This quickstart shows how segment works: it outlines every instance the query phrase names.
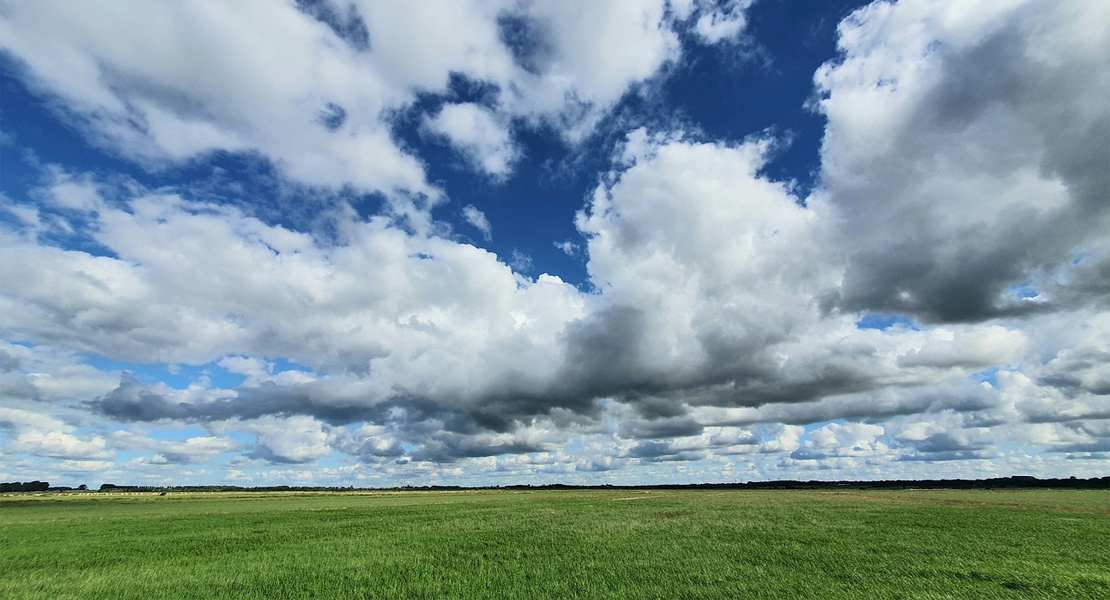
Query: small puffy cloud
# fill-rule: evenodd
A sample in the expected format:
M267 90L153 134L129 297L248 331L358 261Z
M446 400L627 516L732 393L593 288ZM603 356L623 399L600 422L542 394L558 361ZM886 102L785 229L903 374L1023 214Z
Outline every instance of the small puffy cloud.
M257 445L252 452L253 456L275 463L307 463L328 456L331 452L330 442L334 436L323 423L307 416L279 417L267 416L239 424L236 428L257 435Z
M337 448L349 455L356 456L364 462L375 462L393 459L404 455L404 451L397 433L384 426L364 424L352 431L347 431L340 435L336 443Z
M152 437L149 432L138 433L124 430L120 430L110 434L111 444L115 449L153 453L149 461L154 464L201 464L210 461L213 457L223 454L242 450L244 445L231 439L217 436L197 436L181 440L165 440Z
M466 221L481 232L484 238L488 241L492 239L492 227L488 219L484 213L473 205L468 205L463 208L463 216Z
M215 361L217 365L232 373L245 376L242 386L246 388L253 388L268 382L273 384L290 385L307 383L316 379L314 374L305 370L295 369L283 370L275 373L275 367L272 362L257 358L242 356L228 356Z
M104 438L96 435L80 435L75 433L75 427L57 419L27 410L8 408L0 408L0 427L11 430L15 435L3 450L13 453L68 460L89 461L112 459L115 455Z
M55 167L49 169L52 180L46 193L46 200L49 205L61 209L82 212L90 212L100 209L105 204L97 188L96 183L90 176L76 177Z
M772 432L777 434L771 439L762 443L760 447L762 452L792 452L796 450L800 447L800 438L805 432L804 427L793 425L785 425L777 428L777 433L773 429Z
M883 426L861 423L848 423L844 424L830 423L810 432L810 442L805 445L817 452L832 452L842 456L865 456L885 450L885 446L876 440L885 434Z
M533 261L530 256L516 249L514 249L510 255L509 260L509 264L515 272L524 273L530 272L533 268Z
M649 79L682 54L674 24L669 20L664 0L644 2L623 0L601 3L583 0L553 3L522 3L500 17L501 35L506 39L521 74L503 100L507 110L526 119L548 121L571 142L580 140L590 133L601 118L628 90Z
M579 250L579 245L571 240L565 240L561 242L553 242L553 245L558 249L569 256L575 256Z
M494 177L503 177L509 174L519 154L519 150L513 143L507 124L498 123L492 111L473 103L445 105L434 117L427 118L426 125L432 132L444 136L477 168Z
M952 428L952 422L946 426L925 421L905 430L895 438L911 451L903 456L903 460L922 461L935 461L958 460L984 457L989 455L989 451L995 444L995 437L985 428Z
M221 358L217 361L217 365L232 373L243 375L251 379L260 380L266 377L270 372L270 366L264 361L260 359L242 356L229 356Z
M715 44L723 40L734 39L745 29L747 22L745 12L756 0L726 0L722 2L715 2L711 0L697 2L697 9L693 15L696 19L693 30L702 41L709 44Z
M932 330L922 336L921 345L910 348L897 357L898 365L904 367L926 366L933 368L944 368L961 366L970 367L985 367L1008 364L1018 361L1023 357L1028 346L1027 337L1020 331L995 325L957 331L940 328Z

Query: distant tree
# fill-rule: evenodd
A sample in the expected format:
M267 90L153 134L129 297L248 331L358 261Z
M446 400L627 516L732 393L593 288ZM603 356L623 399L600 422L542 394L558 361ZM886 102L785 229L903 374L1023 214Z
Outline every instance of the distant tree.
M0 492L23 492L44 491L49 490L50 483L36 480L28 482L12 482L0 483Z
M85 491L88 489L86 484L80 484L77 489L81 491Z

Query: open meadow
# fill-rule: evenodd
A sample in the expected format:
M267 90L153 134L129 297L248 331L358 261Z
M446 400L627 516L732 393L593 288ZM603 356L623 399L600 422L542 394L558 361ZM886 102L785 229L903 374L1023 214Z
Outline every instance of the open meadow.
M1095 490L768 490L660 490L596 489L314 493L14 494L0 495L0 598L235 598L952 598L1110 598L1110 492Z

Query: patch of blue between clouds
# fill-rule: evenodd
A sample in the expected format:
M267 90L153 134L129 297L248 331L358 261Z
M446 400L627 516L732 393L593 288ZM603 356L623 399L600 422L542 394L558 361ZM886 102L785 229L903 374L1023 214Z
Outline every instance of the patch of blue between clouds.
M549 40L549 36L541 22L535 19L517 15L504 14L497 21L499 37L512 54L514 61L523 69L534 74L539 74L552 52L552 45Z
M161 363L143 364L113 360L99 355L91 354L82 356L82 361L100 371L127 371L141 383L146 384L161 382L173 389L186 389L206 376L213 387L229 389L242 385L247 377L232 373L214 363L196 366L190 365L170 365Z
M844 419L833 419L835 420L830 420L813 423L804 426L805 428L805 432L801 438L803 441L809 439L809 434L814 431L831 424L845 425L849 422Z
M131 163L93 147L82 133L81 128L72 126L81 122L81 117L68 113L62 114L50 109L46 101L32 93L15 74L23 72L24 66L7 54L0 51L0 96L3 100L0 115L0 162L3 166L3 175L0 179L0 191L15 201L25 200L25 191L36 188L42 180L41 164L61 164L76 172L113 173L131 173L139 170ZM33 142L34 152L24 150Z
M254 435L240 431L232 430L223 435L226 437L234 441L245 444L253 443L256 439Z
M515 249L527 256L536 267L525 274L534 277L542 273L554 274L575 286L585 286L587 276L584 261L579 257L572 257L552 245L553 241L582 240L574 224L574 214L584 206L587 195L599 182L594 174L609 170L612 139L596 135L577 149L571 147L550 124L526 125L518 121L509 124L515 143L526 152L507 179L495 180L479 173L446 140L430 134L424 126L424 117L436 115L447 104L472 103L487 107L494 106L499 88L493 84L453 74L445 93L422 93L411 107L394 115L391 125L393 136L423 159L428 180L443 189L451 202L435 209L435 218L452 223L456 236L464 241L493 252L507 265ZM484 213L492 225L492 239L487 241L478 235L468 235L474 230L463 218L462 207L473 204ZM360 216L369 217L372 213L357 206Z
M162 441L184 441L192 438L201 437L207 437L210 435L204 428L194 425L176 428L161 428L150 431L148 435L150 438Z
M1037 298L1041 293L1033 286L1031 282L1024 282L1024 283L1010 286L1009 290L1012 295L1019 299Z
M870 313L865 313L861 319L856 322L857 328L863 330L869 329L886 330L892 327L898 326L915 331L921 330L908 316L900 314L887 315Z
M1043 454L1040 448L1030 445L1024 445L1011 442L1007 442L997 447L996 451L1000 454L1019 454L1024 453L1033 456L1040 456Z
M295 0L295 4L300 11L327 25L336 35L354 49L361 52L367 52L371 50L371 41L366 24L358 10L354 4L347 4L345 10L341 10L327 0Z
M978 383L984 382L989 383L992 387L997 386L997 375L1000 370L996 366L991 368L971 375L972 380Z
M336 131L346 122L347 116L347 112L341 105L330 102L319 112L318 120L324 127L330 131Z
M332 452L326 457L319 460L319 468L324 468L337 469L350 463L349 457L346 457L337 451L332 449Z
M98 355L84 355L81 361L101 371L127 371L141 383L146 384L161 382L173 389L186 389L204 378L208 378L209 386L214 388L233 389L243 385L247 376L231 372L214 362L198 365L167 364L163 363L143 364L112 360ZM288 371L313 372L310 368L286 359L279 358L268 361L268 372L273 375Z
M314 372L311 368L283 358L278 358L271 361L270 362L272 366L271 371L272 374L276 374L288 371L297 371L309 373Z

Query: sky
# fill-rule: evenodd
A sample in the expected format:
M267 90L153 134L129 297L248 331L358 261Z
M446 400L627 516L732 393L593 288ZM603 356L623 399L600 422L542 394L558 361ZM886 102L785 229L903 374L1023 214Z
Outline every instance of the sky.
M815 0L430 0L418 2L323 0L0 2L0 480L78 484L343 486L692 483L733 481L1102 476L1110 473L1110 27L1110 4L1100 0L819 1Z

